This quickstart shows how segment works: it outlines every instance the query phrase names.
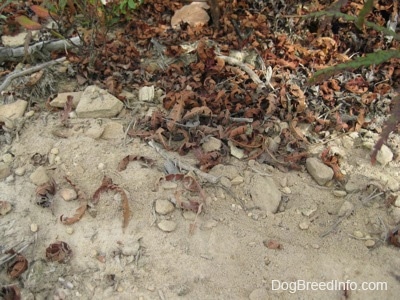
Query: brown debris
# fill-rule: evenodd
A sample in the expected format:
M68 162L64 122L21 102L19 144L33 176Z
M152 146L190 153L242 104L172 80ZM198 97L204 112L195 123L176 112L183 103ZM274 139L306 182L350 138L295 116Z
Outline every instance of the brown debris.
M57 242L50 244L46 249L46 258L50 261L54 262L65 263L70 259L72 255L72 251L69 245L65 242L61 241L57 241Z

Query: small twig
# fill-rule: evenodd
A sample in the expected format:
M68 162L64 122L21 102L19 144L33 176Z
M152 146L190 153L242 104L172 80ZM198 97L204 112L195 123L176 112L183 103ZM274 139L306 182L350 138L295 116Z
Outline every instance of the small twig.
M62 62L66 60L66 56L61 58L57 59L29 68L25 70L12 72L12 73L8 75L4 81L0 86L0 92L1 92L7 88L15 78L27 75L36 72L40 70Z
M328 235L337 228L339 224L343 221L346 216L347 218L347 215L344 216L339 218L338 218L336 222L326 231L319 236L322 238Z
M265 84L253 70L245 64L243 63L239 60L232 57L220 55L219 55L216 57L223 59L226 63L240 67L243 71L245 71L256 84L264 88Z
M183 169L188 171L192 171L197 175L203 178L209 182L214 184L218 183L220 177L216 177L210 174L204 172L188 164L184 163L177 159L175 159L169 156L166 151L163 150L157 143L152 140L151 139L148 143L151 147L155 149L164 159L172 161L178 168Z

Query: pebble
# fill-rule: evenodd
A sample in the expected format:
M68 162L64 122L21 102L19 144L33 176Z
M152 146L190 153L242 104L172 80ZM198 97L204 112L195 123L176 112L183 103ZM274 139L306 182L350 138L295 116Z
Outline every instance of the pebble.
M242 176L238 176L234 178L231 181L231 185L236 186L234 185L238 185L244 182L244 178Z
M385 165L393 160L393 154L391 150L384 144L383 144L381 148L378 152L376 158L376 159L381 165L385 166Z
M165 232L171 232L175 230L177 226L177 225L174 221L166 220L162 220L157 224L159 228L160 229Z
M196 218L196 213L195 213L192 211L184 211L183 214L183 216L185 220L194 221Z
M77 198L77 194L75 190L70 188L64 188L59 191L60 195L65 201L69 201L74 200Z
M215 220L211 219L211 220L206 221L204 225L203 224L201 228L204 230L212 229L213 228L217 226L218 222Z
M320 245L318 244L312 244L311 247L315 249L320 249Z
M25 173L26 169L23 167L19 167L14 170L15 175L19 176L23 176Z
M166 190L176 189L178 185L177 184L177 183L169 181L167 181L163 183L162 186L163 189Z
M38 225L34 223L33 222L30 226L30 230L35 233L36 232L38 231Z
M30 178L31 182L38 186L48 182L50 181L50 179L47 174L46 170L43 166L39 166L30 176Z
M32 110L30 111L29 111L24 115L27 117L31 117L36 113Z
M57 148L52 148L50 151L51 154L58 155L59 153L59 149Z
M226 177L222 177L220 178L220 182L224 187L228 188L231 188L232 184L230 180Z
M338 190L334 190L333 192L334 196L339 197L344 197L348 194L347 193L346 191Z
M7 153L3 155L2 158L3 162L7 164L10 164L13 160L14 158L12 157L14 156L9 153Z
M0 180L5 178L9 176L11 174L11 170L9 166L6 164L2 162L0 162Z
M305 222L301 222L299 225L299 228L303 230L305 230L309 229L310 223L308 221L304 221Z
M281 191L286 194L291 194L291 189L288 187L286 186L282 188Z
M99 170L104 170L105 168L105 164L103 163L99 163L97 167Z
M374 246L375 246L375 241L373 240L366 240L364 244L365 244L366 247L370 248Z
M170 213L174 211L175 209L175 207L170 201L166 200L157 200L155 204L155 210L158 214L165 215Z
M74 231L75 230L71 227L67 227L66 229L66 233L70 235L72 235Z
M354 211L354 206L351 202L347 201L344 201L344 202L340 208L338 212L338 215L339 217L348 216Z
M334 173L332 169L324 164L319 159L314 157L311 157L306 160L306 166L307 170L309 173L318 184L322 186L326 185L328 182L332 180Z
M201 147L202 147L203 151L207 152L218 151L222 146L222 141L214 137L210 137L203 143Z
M357 238L363 238L364 236L364 234L360 231L357 230L353 232L353 236L355 236Z
M0 215L5 215L9 212L11 211L12 207L11 203L8 201L1 201L0 199Z

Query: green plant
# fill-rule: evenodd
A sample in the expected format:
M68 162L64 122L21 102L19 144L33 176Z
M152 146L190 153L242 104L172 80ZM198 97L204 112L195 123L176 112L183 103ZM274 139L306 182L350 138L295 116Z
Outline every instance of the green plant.
M400 58L400 49L389 49L387 50L379 50L377 51L344 63L322 69L314 73L312 77L309 80L309 84L317 84L335 75L344 71L357 69L361 67L367 67L373 65L378 65L388 61L393 58ZM394 39L400 42L400 34L388 28L383 27L375 23L366 21L366 16L373 10L373 0L367 0L358 15L359 16L353 16L340 12L340 3L344 3L348 1L339 1L327 9L309 14L303 17L310 18L320 18L324 17L333 18L331 17L340 18L349 22L353 22L360 32L364 28L370 28ZM377 153L388 138L390 133L395 130L398 123L400 123L400 94L392 99L393 106L391 115L386 121L379 140L375 145L374 149L371 155L371 162L373 165L376 161L376 157Z

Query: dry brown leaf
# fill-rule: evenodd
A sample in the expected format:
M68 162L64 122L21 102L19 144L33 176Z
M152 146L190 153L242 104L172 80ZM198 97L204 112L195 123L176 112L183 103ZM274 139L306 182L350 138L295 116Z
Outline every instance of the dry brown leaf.
M55 262L64 263L68 261L71 257L72 255L72 251L69 245L65 242L61 241L58 241L54 243L49 245L46 249L46 258L51 261Z
M26 258L22 255L21 254L17 254L13 262L8 266L7 273L9 277L13 279L18 278L21 274L27 270L28 266L28 262Z
M73 216L71 217L66 217L63 215L60 216L60 220L63 224L68 225L70 225L77 222L82 218L85 213L87 209L88 204L88 200L85 194L74 184L72 182L68 177L65 177L66 180L74 189L77 192L78 198L80 201L80 205L76 210Z

